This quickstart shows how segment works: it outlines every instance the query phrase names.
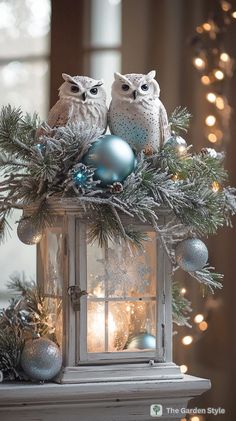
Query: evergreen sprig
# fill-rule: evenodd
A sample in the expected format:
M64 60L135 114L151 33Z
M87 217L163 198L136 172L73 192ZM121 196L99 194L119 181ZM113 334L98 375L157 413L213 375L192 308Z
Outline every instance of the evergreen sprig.
M167 142L154 155L146 156L142 153L137 156L137 164L135 170L123 183L123 190L118 194L113 193L109 186L105 188L92 178L91 172L89 182L81 188L73 187L73 174L77 171L83 157L91 145L102 134L96 127L86 128L84 124L70 124L53 130L45 124L41 126L37 115L23 115L21 110L8 106L2 108L0 119L0 169L3 173L3 178L0 184L0 240L3 241L8 228L8 217L13 208L22 209L34 203L35 212L31 215L32 223L41 229L51 224L50 200L74 201L85 209L86 215L90 220L89 241L97 240L101 246L109 240L127 241L139 248L144 238L144 234L137 231L132 225L132 220L137 220L151 225L158 234L161 244L175 266L174 248L176 243L192 235L202 236L214 233L225 224L230 225L232 216L236 209L236 189L227 186L227 174L223 167L222 157L205 153L191 154L189 147L185 155L180 156L175 148ZM186 109L177 108L170 118L171 128L178 134L187 130L191 116ZM193 274L201 282L217 287L213 273L207 270ZM172 223L167 227L160 227L158 215L160 208L164 208L171 216ZM129 218L131 225L122 222L124 218ZM83 171L91 171L83 163ZM213 183L217 183L219 189L213 189Z

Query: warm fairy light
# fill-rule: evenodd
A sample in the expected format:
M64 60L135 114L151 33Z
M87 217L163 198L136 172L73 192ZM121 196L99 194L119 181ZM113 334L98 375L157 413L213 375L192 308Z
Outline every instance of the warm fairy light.
M130 312L131 308L130 305L127 305L126 307L126 311L129 312Z
M208 136L208 140L212 143L216 143L218 139L215 133L209 133Z
M182 341L183 345L187 345L186 346L190 345L193 341L193 337L191 336L186 336L182 338Z
M230 60L230 56L226 53L224 52L222 53L221 53L220 57L221 61L226 62L228 62Z
M219 95L216 99L215 104L216 102L216 106L219 110L223 110L225 107L224 99L220 96Z
M221 140L223 137L223 132L220 130L216 130L215 133L217 137L218 140Z
M208 327L208 323L205 321L201 322L199 325L199 329L202 331L206 331Z
M211 82L209 76L205 75L204 74L201 78L201 82L205 85L209 85Z
M232 16L235 20L236 18L236 11L232 12Z
M202 34L203 32L203 28L201 26L197 26L196 31L197 33Z
M202 26L205 31L211 31L212 27L210 23L209 22L205 22Z
M206 97L207 99L210 103L214 103L216 100L216 94L212 93L214 92L211 92L207 93Z
M196 68L200 70L203 70L204 69L206 64L204 60L200 57L196 57L193 59L193 63Z
M222 10L226 12L228 12L231 8L232 7L230 3L227 1L225 1L223 0L221 4ZM196 421L198 420L193 420Z
M188 367L185 365L181 365L180 368L181 373L184 374L188 371Z
M194 322L198 324L202 322L204 320L204 316L201 314L197 314L194 319Z
M187 150L186 146L182 145L180 145L177 147L179 155L185 155L186 154L186 150Z
M175 182L179 180L179 178L178 174L176 174L172 176L172 180Z
M214 126L214 125L216 122L216 117L213 115L208 115L205 120L206 125L210 127Z
M214 70L214 75L217 80L223 80L224 78L224 74L221 70L217 69Z
M216 181L215 180L212 184L212 191L216 193L220 190L220 184Z
M193 416L192 418L191 416L191 421L200 421L200 418L197 416Z
M187 291L186 288L182 288L180 292L181 292L182 295L185 295Z

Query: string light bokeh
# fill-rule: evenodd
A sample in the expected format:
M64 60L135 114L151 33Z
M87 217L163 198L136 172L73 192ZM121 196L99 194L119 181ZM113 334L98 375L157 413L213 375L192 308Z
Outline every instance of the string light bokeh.
M207 113L204 120L205 127L204 134L207 142L215 145L221 145L223 141L228 141L230 138L230 132L229 128L231 113L231 109L228 99L229 84L234 72L235 66L235 60L227 49L225 43L225 36L230 26L236 22L236 10L234 10L233 5L230 1L220 0L215 1L215 10L212 10L206 20L196 27L194 35L191 40L191 44L194 54L192 61L193 65L199 73L201 83L205 89L204 99L206 102L206 107Z

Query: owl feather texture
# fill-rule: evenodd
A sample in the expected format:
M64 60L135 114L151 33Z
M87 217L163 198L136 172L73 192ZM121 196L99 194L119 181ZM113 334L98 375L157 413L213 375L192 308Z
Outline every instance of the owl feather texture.
M85 76L73 76L63 73L62 75L64 82L59 89L59 99L49 112L47 123L50 128L55 128L65 126L69 123L82 124L85 129L94 126L98 129L101 129L101 134L105 133L107 126L107 118L108 110L106 104L106 94L102 80L98 80ZM43 134L42 128L40 134Z
M166 139L170 137L170 132L166 110L159 98L160 94L160 88L158 83L155 79L156 72L152 71L147 74L131 74L121 75L119 72L114 74L115 79L112 86L112 99L109 110L108 117L108 122L111 133L115 135L119 136L128 142L132 148L139 152L143 149L147 154L157 151Z

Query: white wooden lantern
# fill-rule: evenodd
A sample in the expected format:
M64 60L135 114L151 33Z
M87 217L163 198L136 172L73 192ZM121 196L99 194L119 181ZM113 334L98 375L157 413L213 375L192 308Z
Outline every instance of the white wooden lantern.
M138 221L122 221L147 233L151 241L144 241L142 252L133 252L126 246L110 241L103 248L96 242L91 245L87 240L90 221L76 203L64 204L60 202L51 204L51 212L53 216L53 225L45 230L37 251L37 278L43 293L48 299L52 323L54 323L57 340L62 348L64 369L57 381L64 383L83 383L105 381L119 381L131 378L142 381L149 379L182 378L180 370L172 361L172 318L170 264L151 225L142 224ZM163 211L159 216L161 225L166 223L167 214Z

